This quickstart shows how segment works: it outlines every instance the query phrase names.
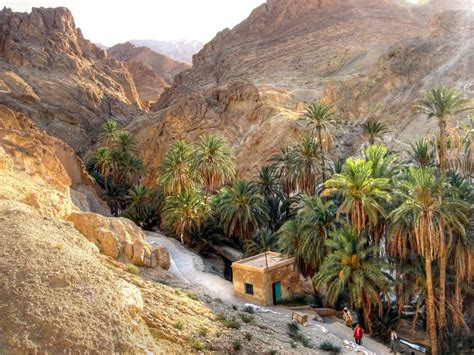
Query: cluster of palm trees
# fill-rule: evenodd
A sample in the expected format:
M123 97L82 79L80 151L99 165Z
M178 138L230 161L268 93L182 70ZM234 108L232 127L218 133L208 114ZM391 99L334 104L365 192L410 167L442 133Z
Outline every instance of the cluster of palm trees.
M450 125L451 117L468 109L470 101L450 87L437 87L424 95L415 105L416 111L438 120L438 132L411 144L407 150L408 160L390 151L383 143L386 126L372 118L361 126L368 141L361 149L361 154L333 163L331 131L337 123L337 113L332 105L317 101L306 109L303 120L309 129L302 137L284 147L263 166L251 181L236 179L236 167L231 147L225 140L214 135L204 136L195 145L180 140L170 147L159 168L156 187L151 189L135 184L131 172L123 176L113 169L128 169L114 165L113 152L117 150L130 155L134 144L126 146L104 126L102 138L105 147L98 149L93 166L105 179L104 189L124 181L129 185L127 210L143 216L153 214L161 224L161 228L206 253L217 244L226 243L242 248L248 256L270 250L279 251L294 257L301 273L312 280L315 294L324 294L326 303L335 306L347 305L358 310L368 332L375 333L374 324L380 324L386 312L401 313L404 305L411 303L426 308L427 328L433 354L437 353L439 336L454 330L469 331L469 323L464 316L463 302L467 294L472 292L473 223L474 139L474 117L470 118L470 124Z

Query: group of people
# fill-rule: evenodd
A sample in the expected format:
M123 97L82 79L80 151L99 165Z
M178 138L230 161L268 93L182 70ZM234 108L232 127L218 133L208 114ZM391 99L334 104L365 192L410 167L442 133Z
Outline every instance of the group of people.
M355 341L357 345L362 345L363 332L362 328L359 323L356 323L354 329L353 336ZM399 339L395 329L391 328L391 353L396 353L398 348L398 343ZM343 318L346 325L347 326L352 329L353 327L353 321L352 316L349 310L348 310L346 306L343 310Z

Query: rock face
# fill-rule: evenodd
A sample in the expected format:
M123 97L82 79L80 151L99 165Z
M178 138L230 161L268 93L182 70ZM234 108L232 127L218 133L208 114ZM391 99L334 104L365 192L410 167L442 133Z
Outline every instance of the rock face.
M467 6L468 2L458 1L453 2L433 1L421 6L410 6L396 0L361 0L357 1L337 0L269 0L253 11L250 17L231 30L223 30L193 58L193 68L177 75L173 86L165 91L147 119L138 119L130 125L139 137L145 163L151 166L149 182L153 181L155 169L169 144L177 138L193 141L201 134L211 132L226 137L235 148L241 176L248 177L285 143L302 130L295 122L305 105L319 98L335 103L341 115L336 135L337 141L335 154L344 155L357 151L361 141L359 124L370 115L384 120L393 131L387 138L392 147L399 148L416 134L426 133L426 121L413 122L411 113L406 109L422 91L436 84L452 84L469 92L472 85L472 41L465 40L473 35L469 26L461 24L451 26L463 13L469 18L469 12L451 12L432 18L441 10ZM401 118L394 114L404 105Z
M73 212L66 218L72 222L77 230L97 246L102 253L115 259L119 259L125 262L130 262L136 265L150 267L158 265L163 268L169 269L169 256L166 249L162 248L156 251L152 251L150 245L146 242L144 232L140 229L130 220L123 218L106 217L95 214L96 213Z
M0 13L0 104L5 104L30 117L40 127L44 129L50 134L63 140L77 151L83 151L90 147L97 135L99 125L106 119L115 119L123 124L129 122L134 114L141 113L143 107L132 78L124 64L107 58L105 52L83 38L81 31L76 28L71 13L65 8L33 8L32 13L17 13L5 8Z
M75 227L105 255L141 266L153 267L169 265L169 256L166 256L166 249L154 253L146 241L143 231L128 219L107 217L111 212L98 195L93 181L86 171L81 161L68 145L38 129L26 117L0 105L0 200L14 200L33 207L42 217L72 221Z
M91 244L70 225L57 220L45 219L30 207L14 201L0 200L0 233L2 240L0 244L0 310L2 314L0 318L0 347L10 353L60 353L67 349L72 352L89 353L135 353L144 354L148 351L159 352L160 350L139 313L129 307L130 302L124 291L134 286L120 279L100 261Z
M145 47L138 47L127 41L126 43L118 44L108 49L107 52L111 58L125 62L133 78L138 90L141 99L148 101L157 101L160 96L166 87L170 86L173 82L175 75L191 67L187 64L176 61L166 56L156 52L149 48Z

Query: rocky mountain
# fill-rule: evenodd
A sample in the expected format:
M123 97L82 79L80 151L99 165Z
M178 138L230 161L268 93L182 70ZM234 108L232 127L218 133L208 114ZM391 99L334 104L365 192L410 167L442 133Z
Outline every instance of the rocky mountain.
M286 142L297 135L302 126L296 122L306 104L320 98L336 104L341 114L337 133L337 153L344 154L355 152L361 144L359 124L369 115L381 117L393 129L387 141L396 148L432 126L413 121L410 111L404 109L402 118L394 115L401 106L409 107L414 98L423 90L436 84L450 83L469 90L473 74L467 38L473 35L468 25L452 25L463 22L464 11L441 13L452 8L466 7L468 2L451 2L435 1L416 6L396 0L360 0L356 1L336 0L269 0L252 12L248 18L231 30L224 29L193 58L193 68L178 75L172 87L164 92L151 114L136 120L130 126L140 138L143 155L150 168L151 181L164 151L169 144L178 138L197 139L200 134L213 132L225 136L235 147L241 175L248 177ZM426 76L430 76L432 80L423 82Z
M137 87L140 98L147 101L157 101L164 89L172 84L175 76L179 73L191 67L187 64L176 61L147 47L137 47L129 42L118 44L106 50L110 58L125 62L132 76Z
M204 43L199 41L193 40L163 40L141 39L130 40L130 42L137 46L143 46L148 47L157 52L161 53L178 61L183 62L190 64L192 63L192 56L202 49Z
M133 116L143 112L143 105L132 78L125 64L107 58L106 53L90 42L84 39L80 30L75 25L72 15L67 8L35 8L29 13L17 13L5 8L0 13L0 102L32 118L35 124L69 144L77 151L86 151L95 141L99 126L105 119L112 118L123 124L129 123Z

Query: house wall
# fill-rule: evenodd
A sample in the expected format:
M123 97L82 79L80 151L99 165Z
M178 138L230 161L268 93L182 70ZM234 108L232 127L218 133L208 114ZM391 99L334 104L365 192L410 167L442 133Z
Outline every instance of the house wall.
M290 264L288 265L284 265L280 267L269 270L265 273L264 279L265 289L265 295L264 297L265 301L265 305L273 305L273 283L281 281L282 299L286 299L290 297L291 293L293 293L297 291L298 284L299 280L299 274L295 271L294 264Z
M254 270L241 267L243 266L238 266L232 265L233 279L233 285L235 293L239 296L250 301L250 302L262 305L265 305L265 296L264 277L263 270L254 269ZM253 284L254 295L249 295L245 293L245 283Z

